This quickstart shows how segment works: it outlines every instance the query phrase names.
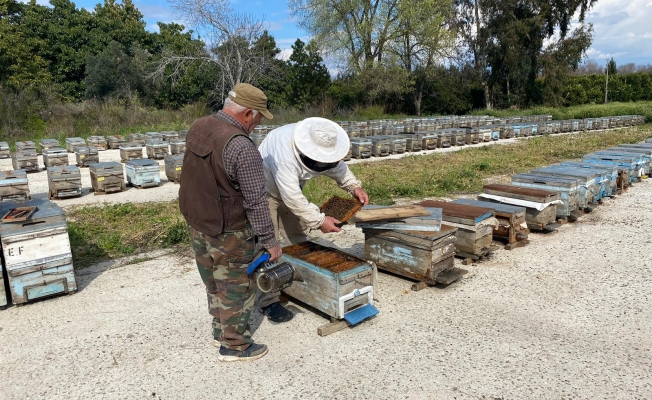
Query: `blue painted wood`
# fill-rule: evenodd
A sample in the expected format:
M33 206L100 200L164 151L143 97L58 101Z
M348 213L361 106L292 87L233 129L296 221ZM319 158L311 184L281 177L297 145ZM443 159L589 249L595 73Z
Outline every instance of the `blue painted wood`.
M622 166L629 168L630 176L630 182L633 182L637 180L641 174L643 168L642 164L637 161L636 157L624 155L600 154L595 153L593 154L588 154L583 157L583 161L606 163L611 163L615 165Z
M514 214L525 214L527 208L523 207L517 206L500 203L496 203L487 201L466 199L456 199L452 203L470 205L479 207L483 207L493 209L501 213Z
M639 156L643 158L645 162L644 167L644 173L648 176L650 172L650 168L652 165L652 149L633 148L623 147L614 147L609 149L606 151L611 151L623 153L628 154L633 154Z
M157 161L147 159L137 159L128 161L125 165L127 180L128 183L136 186L147 187L160 185L160 167Z
M575 177L582 180L582 185L585 186L590 194L589 202L593 203L598 201L606 195L606 191L604 187L606 183L602 181L598 173L588 170L579 168L575 168L557 165L558 166L551 166L539 168L532 170L531 173Z
M583 168L602 173L602 178L607 180L608 185L605 185L606 195L611 196L616 194L617 186L617 182L619 171L619 167L611 164L592 164L584 162L566 161L559 164L565 166L570 166L578 168Z
M519 174L512 176L512 184L519 186L531 187L536 188L550 190L560 193L560 199L563 204L557 206L557 215L561 217L567 217L580 206L582 208L588 206L585 194L580 197L580 193L587 190L580 187L580 181L576 178L526 173L528 174Z

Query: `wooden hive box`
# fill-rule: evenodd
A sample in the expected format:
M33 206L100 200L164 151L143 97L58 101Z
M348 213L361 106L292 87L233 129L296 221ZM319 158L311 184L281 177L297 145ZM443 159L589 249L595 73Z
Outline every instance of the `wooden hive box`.
M373 302L373 293L376 283L376 270L373 264L335 249L324 246L309 241L283 248L283 254L278 262L288 262L294 267L304 281L294 281L291 286L283 289L284 293L322 312L335 319L343 319L346 313L355 308ZM357 289L361 294L343 302L343 307L340 307L340 299L348 295L354 294Z
M182 167L184 155L182 153L177 155L169 155L165 157L165 172L168 180L175 183L180 183L181 176L182 172Z
M127 161L125 165L127 181L130 185L141 188L156 187L160 185L160 167L157 161L147 159L139 159Z
M40 169L38 162L38 156L35 150L20 150L12 154L12 165L14 170L23 170L29 172L39 171Z
M635 182L639 180L643 174L643 168L642 164L638 162L636 157L621 155L588 154L583 156L582 162L597 163L608 163L627 168L629 172L629 183Z
M467 127L465 128L461 128L465 130L465 142L468 144L476 144L483 140L484 139L480 137L477 126L476 128L471 127Z
M107 142L105 137L97 135L98 136L88 136L87 141L88 147L93 147L100 151L106 150L107 146Z
M185 153L186 148L186 144L185 140L177 138L169 140L170 146L170 153L173 155L181 154ZM253 139L255 144L256 143L254 139L252 137L252 141ZM258 143L257 146L259 145Z
M163 141L169 142L172 140L180 138L177 132L170 131L166 131L161 133L161 137Z
M92 188L96 195L118 192L125 190L124 173L122 164L115 162L102 162L102 163L89 164L89 169L91 178Z
M140 145L141 147L145 146L147 138L146 134L138 133L127 134L127 143L136 143Z
M158 132L146 132L144 135L145 140L145 144L146 144L148 140L155 140L162 141L163 139L162 134Z
M56 166L47 168L48 184L49 188L48 195L49 199L81 196L82 190L81 174L79 168L76 166Z
M468 257L475 259L486 256L493 251L492 241L493 229L495 224L494 213L492 209L452 203L428 200L417 204L424 207L441 208L443 224L456 227L458 228L455 244L457 256Z
M52 149L61 149L60 144L58 140L54 139L43 139L39 142L41 150L41 153L44 153L45 150Z
M406 152L406 139L397 135L393 135L388 137L389 141L389 150L391 154L401 154Z
M56 166L62 166L69 165L69 159L67 150L60 148L49 148L43 150L43 161L46 168Z
M372 148L373 142L367 138L351 138L351 153L353 158L360 159L370 158L372 153Z
M410 133L400 134L399 137L405 139L405 151L410 152L416 152L421 150L421 138L418 134Z
M547 176L566 177L575 179L580 182L579 189L579 203L584 204L580 209L585 209L590 208L592 204L596 203L603 198L605 192L601 184L598 184L600 174L596 172L585 169L560 166L559 167L549 166L548 167L538 168L531 171L528 173L535 175Z
M73 153L74 153L76 148L78 147L82 147L86 146L86 143L84 139L79 137L74 137L72 138L66 138L66 148L68 152Z
M493 228L493 236L507 241L509 245L513 245L507 249L513 248L516 243L527 243L529 231L526 224L526 208L524 207L499 203L494 203L482 200L462 199L458 199L452 202L455 204L462 204L492 209L499 224Z
M11 153L10 148L7 142L0 142L0 158L9 158L11 157Z
M141 144L137 142L127 142L129 143L124 143L120 145L120 154L121 162L125 162L136 159L143 159L143 152Z
M526 210L525 217L528 229L533 230L545 230L552 226L557 221L557 214L555 202L560 201L561 195L559 192L520 186L503 184L492 184L483 186L483 193L478 196L484 201L490 201L508 204L525 206Z
M518 174L512 176L512 185L546 190L560 193L560 199L562 203L556 207L557 218L563 219L569 217L573 219L578 216L577 209L587 207L586 196L583 196L583 202L580 202L580 181L576 178L556 176L546 176L526 173L528 174Z
M460 129L461 128L451 128L449 131L451 135L451 145L454 146L463 146L467 144L466 141L466 133L464 128Z
M29 200L31 198L29 188L27 174L25 170L15 170L11 171L0 171L0 201L10 200L21 201Z
M146 150L147 158L152 159L164 159L168 152L168 143L164 141L160 140L148 140L146 143Z
M127 142L123 135L109 135L111 136L107 136L107 148L110 149L119 149L120 145Z
M34 142L32 141L27 140L25 141L18 141L15 143L17 151L30 151L37 152L37 148Z
M13 304L20 304L54 295L75 292L77 288L67 227L66 218L63 210L51 201L34 199L29 201L19 203L9 202L0 203L0 212L3 216L15 207L37 207L37 211L26 221L0 223L0 238L4 259L4 266L6 271Z
M560 165L578 168L584 168L601 174L601 178L606 180L605 184L606 192L606 196L614 196L618 191L619 167L611 164L593 164L582 162L570 161L560 162Z
M189 131L185 130L180 130L179 132L178 130L179 139L186 140L187 132Z
M455 244L457 231L456 227L443 225L438 232L423 231L405 231L370 229L363 229L365 236L365 257L375 263L379 269L432 285L439 283L437 279L441 273L454 267Z
M643 166L645 175L650 175L650 168L652 165L652 148L638 147L630 147L633 146L638 146L636 145L620 145L620 146L607 149L607 151L611 151L619 153L630 154L641 156L645 163Z
M371 140L372 144L372 149L371 151L373 156L380 157L388 156L390 153L390 144L389 139L385 136L368 136L367 139Z
M99 163L99 159L98 148L91 146L87 147L76 147L75 151L75 155L76 161L78 167L87 167L91 164L95 163Z

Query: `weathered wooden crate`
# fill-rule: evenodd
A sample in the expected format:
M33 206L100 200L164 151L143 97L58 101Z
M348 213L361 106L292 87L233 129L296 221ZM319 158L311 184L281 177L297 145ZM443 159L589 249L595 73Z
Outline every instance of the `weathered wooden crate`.
M478 128L468 127L464 128L465 130L465 143L468 144L476 144L483 140L483 138L479 136Z
M576 219L579 214L577 213L578 209L587 207L586 194L580 197L580 191L586 192L586 188L580 188L580 181L576 178L556 176L544 176L537 174L531 174L518 174L512 176L512 184L515 185L552 191L560 193L560 199L563 203L556 207L557 218L566 219L564 218Z
M479 140L485 142L489 142L493 140L492 135L492 129L487 127L482 126L478 126L478 127L474 129L477 129L477 133Z
M369 138L351 138L351 147L352 157L358 159L370 158L372 153L372 149L373 143Z
M634 159L635 162L639 171L639 178L645 175L649 174L649 162L643 154L638 154L630 153L623 151L618 151L604 150L602 151L596 151L594 154L598 156L609 157L618 157L626 159Z
M570 120L563 120L559 121L561 125L560 126L560 131L561 133L570 132L572 129L572 124Z
M69 158L67 150L60 148L50 148L43 150L43 161L46 168L56 166L64 166L69 164Z
M466 145L466 134L465 129L456 128L452 128L450 129L451 139L451 145L454 146L462 146Z
M0 158L8 158L12 155L11 154L10 148L7 142L0 142Z
M178 132L179 138L180 139L181 139L185 141L186 139L187 134L187 130L181 130Z
M478 196L482 201L488 201L525 207L526 211L525 219L528 229L541 231L546 230L552 230L557 219L556 202L560 201L561 195L559 192L520 186L504 184L492 184L483 186L483 193Z
M35 143L32 141L27 140L25 141L19 141L15 142L16 147L17 151L30 151L37 152L37 148Z
M611 164L591 164L583 162L567 161L565 162L561 162L560 165L576 168L584 168L601 174L601 179L606 179L606 183L605 187L606 191L606 196L610 197L616 195L618 191L619 167Z
M481 129L485 129L489 130L490 140L495 141L500 139L500 127L496 125L485 125L478 128Z
M508 245L506 248L509 250L520 245L527 244L529 231L526 227L526 211L525 207L489 202L489 201L465 199L457 199L452 203L492 209L494 212L494 216L499 223L493 229L493 236L507 241Z
M599 160L583 159L581 163L600 167L604 166L608 168L609 167L616 167L618 172L617 183L617 190L615 193L621 192L622 193L626 192L628 187L630 184L630 178L631 166L628 164L624 164L612 163Z
M185 153L186 148L186 144L185 140L184 140L177 138L176 139L172 139L169 141L171 154L174 155ZM256 143L256 142L252 136L252 142L253 140L257 147L259 146L259 143Z
M442 208L442 213L443 225L453 226L458 228L455 244L456 248L456 255L467 258L477 259L488 255L493 252L492 239L493 229L496 223L493 210L486 208L436 201L424 201L418 204L424 207Z
M81 174L79 168L76 166L55 166L47 168L48 186L49 186L48 197L49 199L74 197L81 196L82 190Z
M78 167L87 167L91 164L95 163L99 163L99 159L98 148L92 147L76 147L75 152L76 163Z
M451 137L450 133L447 133L443 132L439 134L437 134L436 147L439 148L446 148L451 147ZM431 150L430 148L427 150Z
M583 119L573 119L571 120L572 126L572 130L575 131L581 131L586 130L586 128L585 123Z
M107 142L105 137L97 135L98 136L89 136L87 139L87 143L88 147L93 147L98 150L101 151L106 150L107 146Z
M43 139L39 141L40 146L40 150L43 154L46 150L51 149L61 149L60 144L58 140L54 139Z
M645 163L643 166L645 175L650 175L650 170L652 167L652 147L643 147L640 145L620 145L620 146L607 149L607 151L612 151L617 153L621 153L638 155L642 157Z
M123 135L109 135L111 136L107 136L107 148L110 149L119 149L120 145L127 142Z
M89 169L91 178L92 188L96 195L123 191L126 187L124 180L123 165L116 162L103 162L89 165Z
M584 129L589 130L594 130L598 128L597 124L595 123L595 119L593 118L585 118L583 119Z
M164 159L167 154L168 156L168 151L169 147L168 143L161 140L148 140L146 143L146 152L147 158L152 159Z
M86 143L84 139L79 137L74 137L72 138L66 138L66 148L69 153L74 153L76 148L79 147L85 147Z
M500 125L500 139L508 139L514 137L514 130L512 126L510 125Z
M579 180L580 184L580 191L579 202L587 204L580 208L586 211L592 211L592 205L596 203L605 196L606 191L604 188L605 183L601 182L600 175L596 172L585 169L562 166L549 166L541 168L533 169L528 173L537 175L567 177ZM586 203L582 199L586 195Z
M457 228L450 226L442 226L440 231L436 232L380 230L374 229L363 229L365 236L365 258L375 263L379 269L432 285L439 283L451 283L441 274L454 267L455 244Z
M406 152L406 139L401 137L398 135L390 135L389 137L388 135L389 145L389 150L391 154L401 154Z
M12 165L14 170L23 170L27 172L39 171L40 169L38 162L38 156L35 150L20 150L12 154Z
M120 154L121 162L126 162L130 160L139 159L143 159L143 150L140 143L133 142L129 142L120 145Z
M170 141L175 139L179 139L179 136L177 132L169 131L165 131L160 133L163 141L170 142Z
M180 154L176 155L169 155L165 157L165 172L168 180L175 183L180 183L184 154Z
M368 136L367 139L371 140L372 144L371 152L373 156L380 157L388 156L390 153L390 143L389 139L385 136Z
M620 117L610 117L608 118L609 122L609 128L613 128L622 127L622 121Z
M127 143L136 143L140 145L142 147L144 147L146 143L147 138L148 139L146 135L141 133L133 133L127 135Z
M149 159L128 160L125 164L127 183L133 186L140 188L156 187L160 185L160 167L157 161Z
M398 135L406 140L405 147L406 151L411 152L416 152L421 150L421 135L414 133L409 133L405 134Z
M4 266L6 271L13 304L20 304L58 294L73 293L77 288L67 227L66 218L63 210L51 201L34 199L29 201L18 203L0 203L0 213L5 214L10 210L18 206L28 206L37 207L37 211L27 221L0 224L0 235L4 260Z
M376 284L376 267L371 263L337 250L308 241L283 248L283 253L278 263L286 262L291 264L301 277L302 281L294 281L289 287L282 289L284 293L324 313L334 319L344 319L347 313L361 306L373 303L373 295Z
M149 141L155 140L158 141L162 141L162 134L159 132L146 132L145 135L145 140L146 138L145 144Z
M343 127L349 138L353 138L360 137L360 129L356 126L345 126L347 127Z
M12 171L0 171L0 201L12 200L17 201L23 201L31 199L30 194L27 175L26 171L22 170L14 170Z

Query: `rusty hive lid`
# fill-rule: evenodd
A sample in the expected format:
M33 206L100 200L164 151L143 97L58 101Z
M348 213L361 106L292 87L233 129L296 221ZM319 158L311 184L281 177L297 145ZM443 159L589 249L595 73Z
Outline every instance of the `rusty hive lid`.
M493 215L493 210L488 208L467 205L457 204L446 202L428 200L430 201L424 201L418 204L424 207L433 207L442 209L442 214L444 217L456 217L475 220L477 222Z
M558 192L548 190L504 184L491 184L487 185L484 185L483 189L492 190L521 195L544 198L549 197L554 197L558 196Z
M298 259L315 266L335 273L349 270L365 263L365 261L336 249L329 248L309 241L293 245L287 246L282 249L284 256L289 256Z

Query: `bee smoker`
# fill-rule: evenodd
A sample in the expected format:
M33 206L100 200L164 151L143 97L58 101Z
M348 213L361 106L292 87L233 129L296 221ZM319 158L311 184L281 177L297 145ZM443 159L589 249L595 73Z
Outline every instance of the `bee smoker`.
M293 281L297 281L302 282L303 280L292 264L287 262L279 263L272 263L268 262L269 258L269 254L265 253L249 264L247 271L249 275L256 273L254 279L257 285L262 292L266 293L279 291L290 286Z

